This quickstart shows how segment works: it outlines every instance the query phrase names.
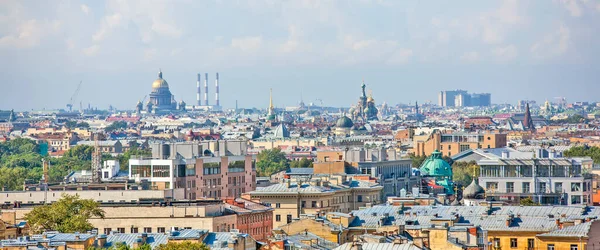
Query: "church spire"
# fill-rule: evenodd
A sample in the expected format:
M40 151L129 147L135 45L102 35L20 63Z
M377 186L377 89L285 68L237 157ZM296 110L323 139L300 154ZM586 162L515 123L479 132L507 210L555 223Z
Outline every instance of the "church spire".
M534 127L533 121L530 112L529 103L526 104L526 109L523 122L523 127L526 129L533 129Z
M270 92L269 108L268 113L270 115L274 115L274 108L272 94L272 89L271 87Z
M159 71L158 76L161 80L162 78L162 71L159 67Z

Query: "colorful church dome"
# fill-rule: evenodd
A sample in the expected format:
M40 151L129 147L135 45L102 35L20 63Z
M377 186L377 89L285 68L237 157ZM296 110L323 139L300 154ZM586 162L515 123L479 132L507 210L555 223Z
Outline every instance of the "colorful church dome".
M153 89L166 88L168 89L169 87L167 81L162 78L162 73L163 72L159 71L158 78L152 83L152 87Z
M420 168L422 175L425 175L437 177L445 176L452 177L452 170L450 165L446 161L442 159L442 155L440 151L435 150L430 157L425 160L422 164Z

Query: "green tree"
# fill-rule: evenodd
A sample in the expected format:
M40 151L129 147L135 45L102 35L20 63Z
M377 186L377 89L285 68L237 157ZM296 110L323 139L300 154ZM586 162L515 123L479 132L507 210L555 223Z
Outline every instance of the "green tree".
M147 157L152 156L152 153L150 149L140 149L139 147L135 146L134 146L124 153L116 157L118 158L115 159L119 160L121 170L128 170L129 163L129 159L133 157L138 157L142 156L143 157Z
M25 216L25 220L30 224L31 228L34 233L40 233L44 231L57 231L65 233L84 232L91 230L95 227L87 220L93 217L104 218L104 211L100 209L98 203L91 199L80 199L79 195L70 195L64 194L57 202L36 207Z
M474 160L470 162L455 162L452 166L453 176L453 180L455 183L465 187L469 185L473 179L473 176L479 176L480 167Z
M203 243L199 243L187 241L185 241L180 243L174 242L169 242L166 244L162 244L155 249L157 250L209 250L210 248L206 245Z
M92 154L94 150L94 147L86 145L78 145L74 147L73 147L64 153L63 157L69 157L85 161L90 161L92 157Z
M566 157L590 157L592 158L594 162L600 162L600 147L592 146L593 147L585 146L575 146L577 147L573 147L568 150L564 151L563 154Z
M412 161L412 167L415 168L419 168L425 160L428 157L424 155L420 156L415 156L414 152L408 155Z
M129 245L122 243L124 242L119 242L109 248L97 247L89 247L85 250L152 250L152 247L148 244L144 244L138 247L133 248L128 246Z
M535 202L530 198L528 197L520 200L520 205L525 206L539 206L540 204Z
M290 168L313 168L313 161L308 159L308 158L305 157L297 161L290 161Z
M261 151L257 156L257 164L256 162L257 175L267 177L273 174L287 169L289 165L288 160L283 152L278 148L273 148L275 149L265 150Z

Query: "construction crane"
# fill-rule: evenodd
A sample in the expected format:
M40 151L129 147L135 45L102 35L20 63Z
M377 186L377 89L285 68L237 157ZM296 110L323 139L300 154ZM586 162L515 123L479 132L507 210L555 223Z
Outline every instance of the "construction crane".
M76 98L79 92L81 87L82 82L81 80L77 87L75 91L71 97L69 103L66 105L70 113L71 111L72 113L72 109L74 101Z

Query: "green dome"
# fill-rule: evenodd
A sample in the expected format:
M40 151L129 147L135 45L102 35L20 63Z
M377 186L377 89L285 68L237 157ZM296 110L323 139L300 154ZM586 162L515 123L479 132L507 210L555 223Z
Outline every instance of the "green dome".
M353 127L353 123L351 119L344 115L338 119L336 123L336 127L341 128L349 128Z
M440 151L435 150L423 163L420 168L421 174L431 176L438 177L445 176L452 177L452 170L450 165L446 161L442 159L442 155Z

